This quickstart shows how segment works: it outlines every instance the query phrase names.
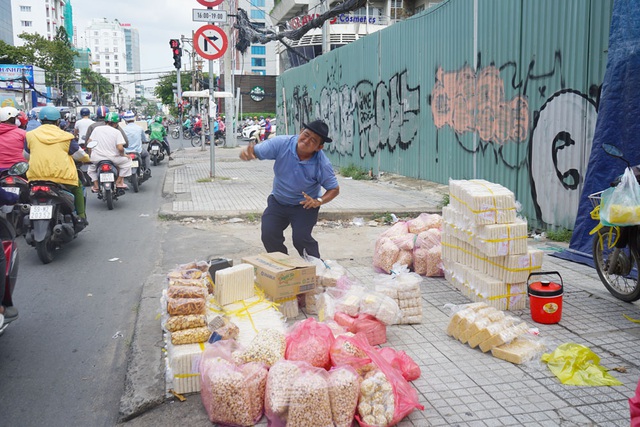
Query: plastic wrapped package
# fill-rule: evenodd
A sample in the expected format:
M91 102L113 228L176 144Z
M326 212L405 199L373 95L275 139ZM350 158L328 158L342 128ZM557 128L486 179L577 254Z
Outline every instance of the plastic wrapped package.
M167 311L171 316L184 315L192 315L205 314L206 301L200 298L167 298Z
M342 312L336 312L333 319L337 324L345 328L349 332L355 333L354 330L354 325L356 318Z
M207 326L207 320L205 315L185 315L183 316L171 316L167 318L164 324L164 329L168 332L173 332L186 329L194 328L203 327Z
M335 339L331 330L327 325L318 322L313 318L309 318L302 321L296 322L286 337L286 345L285 358L288 360L304 361L313 366L327 369L331 366L330 351L332 345Z
M344 296L336 300L334 304L336 312L339 311L355 317L360 311L361 307L361 301L365 293L364 289L361 287L352 287Z
M199 344L175 345L167 344L166 371L166 378L167 388L179 394L183 394L200 392L201 388L200 374L198 369L205 345L201 343Z
M201 399L211 422L234 426L254 426L262 416L264 407L265 393L268 371L267 367L263 363L252 362L237 366L232 362L231 354L238 350L238 344L233 340L226 340L207 345L200 364L201 382Z
M197 286L172 286L167 289L167 297L174 298L199 298L206 299L208 295L207 289Z
M399 253L396 262L406 265L410 268L412 268L414 255L412 250L408 250L402 249Z
M386 336L386 325L373 316L360 313L354 321L353 328L350 332L357 333L361 332L365 334L370 345L377 345L385 343L387 341Z
M400 372L405 380L409 381L413 381L420 377L421 373L421 369L410 356L403 351L388 347L378 349L378 353L393 367Z
M214 296L217 302L221 305L225 305L250 298L254 296L254 267L250 264L241 264L226 268L216 271L215 276Z
M447 334L457 339L460 333L459 327L460 323L463 319L471 319L472 322L474 320L477 311L488 306L486 303L482 302L461 305L455 308L450 319L447 330Z
M199 268L181 268L179 267L169 271L167 275L168 279L200 279L207 276L206 275L208 271L208 268L203 270Z
M210 266L210 262L202 260L198 260L200 261L194 261L187 263L178 265L178 267L174 270L195 270L195 269L199 270L203 272L207 272L208 271Z
M297 295L292 297L273 301L278 305L278 309L283 315L287 319L293 319L299 315L299 310L298 299Z
M525 336L517 338L511 342L491 349L492 355L497 358L516 364L521 364L531 360L540 355L545 351L545 347L543 343L532 337L523 337Z
M418 234L416 238L416 248L429 249L440 245L441 241L441 233L439 229L428 229Z
M324 287L315 287L317 288L313 291L302 294L304 301L305 312L308 314L318 314L318 310L320 305L319 296L321 294L324 292Z
M328 376L329 393L333 422L335 427L351 427L353 422L359 396L361 379L355 370L347 365L330 369Z
M174 287L199 287L205 289L209 294L209 287L208 280L200 278L196 279L184 278L170 278L168 282L169 288Z
M171 343L174 345L190 344L199 343L203 343L207 341L211 335L211 331L206 327L200 327L196 328L180 330L171 333Z
M359 347L364 343L368 343L366 336L363 334L356 335L348 333L337 337L332 346L330 352L332 366L336 367L343 366L351 366L359 375L363 375L375 368L366 352Z
M517 214L517 206L513 192L499 184L480 179L468 180L455 180L449 179L450 201L451 205L477 224L510 223L514 222Z
M417 391L403 378L402 374L387 362L374 347L365 342L359 342L358 346L367 354L376 368L365 375L364 379L361 384L357 420L362 426L380 426L384 427L396 424L415 409L423 410L424 408L418 401ZM354 339L359 340L357 334Z
M428 250L426 254L427 262L427 268L426 266L425 276L430 277L441 277L444 275L442 266L441 251L441 247L437 246L432 248Z
M259 330L259 332L249 345L244 349L240 349L233 353L233 360L238 363L259 362L263 363L267 366L271 366L279 360L284 359L286 346L285 337L281 332L273 329Z
M236 339L239 334L239 330L238 326L228 319L222 316L215 316L208 324L209 329L213 332L217 334L224 340L232 339Z
M399 307L397 302L394 299L384 296L381 298L381 302L377 310L373 316L385 325L392 325L398 323L402 316L402 312ZM367 313L366 310L362 312Z
M442 221L442 217L437 214L422 213L417 217L408 221L407 220L408 230L411 233L418 234L428 229L436 229L441 227Z
M301 374L295 381L292 386L292 390L286 426L289 427L307 427L311 426L324 427L333 427L333 421L329 391L329 387L327 381L327 372L322 369L307 367L302 370Z
M326 260L325 264L327 268L322 272L321 277L320 285L326 287L332 287L336 286L339 278L347 275L346 269L335 261L331 260Z
M409 232L409 228L406 221L398 221L382 233L380 235L381 238L394 238L406 236Z
M265 399L265 413L270 420L276 420L286 421L292 390L292 386L295 381L300 375L300 371L299 364L302 362L288 361L284 359L276 362L269 370L266 386Z
M399 256L400 250L396 244L389 238L385 237L381 237L376 242L373 257L373 266L382 270L388 273L391 271L393 264L395 264Z

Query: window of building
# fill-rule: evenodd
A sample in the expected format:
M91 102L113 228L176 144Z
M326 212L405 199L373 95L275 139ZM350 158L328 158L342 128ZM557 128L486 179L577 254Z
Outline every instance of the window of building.
M107 62L106 61L105 66L109 67L107 66L110 66L110 64L111 63Z
M266 53L266 47L264 46L251 46L251 54L254 55L265 55Z
M50 22L47 22L47 32L50 32L51 31L50 26Z
M118 44L118 40L113 39L115 40L113 40L113 45L117 45Z
M252 61L251 64L254 67L265 67L266 65L266 59L264 58L251 58Z
M253 0L252 2L251 0L251 5L255 7L264 7L265 5L265 0Z
M110 56L109 55L105 55L105 59L108 60L110 59Z
M106 69L105 72L108 74L110 74L110 69Z
M99 54L95 54L95 59L98 60L100 59L100 55Z
M266 75L266 71L264 70L253 69L252 72L252 73L262 75Z
M32 27L32 21L28 21L22 20L21 23L22 27Z
M265 19L265 12L262 10L251 10L250 17L252 19Z
M92 35L97 36L99 35L99 32L97 31L92 32L95 33Z
M99 45L99 39L95 39L94 42L95 45Z
M118 48L116 47L114 47L113 50L113 52L118 52ZM115 59L117 59L117 55L116 54Z
M31 12L31 6L20 6L20 11L23 12Z
M115 76L115 81L119 81L119 76Z
M118 67L120 65L118 64L120 63L116 62L115 61L114 66Z

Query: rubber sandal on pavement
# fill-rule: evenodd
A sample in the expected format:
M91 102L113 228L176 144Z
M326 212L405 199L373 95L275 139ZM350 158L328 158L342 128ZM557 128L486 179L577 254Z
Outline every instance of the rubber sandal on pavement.
M122 189L127 190L130 188L125 184L123 185L116 185L117 190L118 189Z
M99 189L93 188L91 188L91 192L94 193L99 193Z

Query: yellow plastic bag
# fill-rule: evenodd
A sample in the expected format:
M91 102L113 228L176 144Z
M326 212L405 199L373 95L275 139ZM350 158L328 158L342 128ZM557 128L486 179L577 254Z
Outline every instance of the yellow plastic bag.
M600 386L609 386L622 385L622 383L608 373L607 370L599 365L600 358L586 346L574 343L567 343L559 345L552 353L546 353L542 355L542 361L547 363L548 367L560 380L562 384L575 385Z

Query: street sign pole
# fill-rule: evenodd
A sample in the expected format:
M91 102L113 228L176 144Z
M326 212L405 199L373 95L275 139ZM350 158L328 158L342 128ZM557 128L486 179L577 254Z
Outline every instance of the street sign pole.
M209 115L210 159L210 177L215 179L215 153L216 147L215 143L214 120L216 120L217 110L215 103L216 99L214 95L215 92L213 72L213 60L209 59L208 63L209 67L209 86L210 96ZM216 109L215 116L213 110ZM208 9L212 9L210 6ZM210 21L209 24L213 24Z
M233 148L237 146L236 134L233 121L235 114L234 102L235 98L231 97L229 98L225 98L225 125L227 134L232 136L229 138L225 138L225 146ZM226 48L223 58L224 64L224 83L225 91L235 93L233 86L232 67L232 57L231 48ZM228 11L228 14L231 14L231 2L224 2L223 8ZM229 31L229 39L231 36L231 31ZM230 24L228 28L232 28Z

